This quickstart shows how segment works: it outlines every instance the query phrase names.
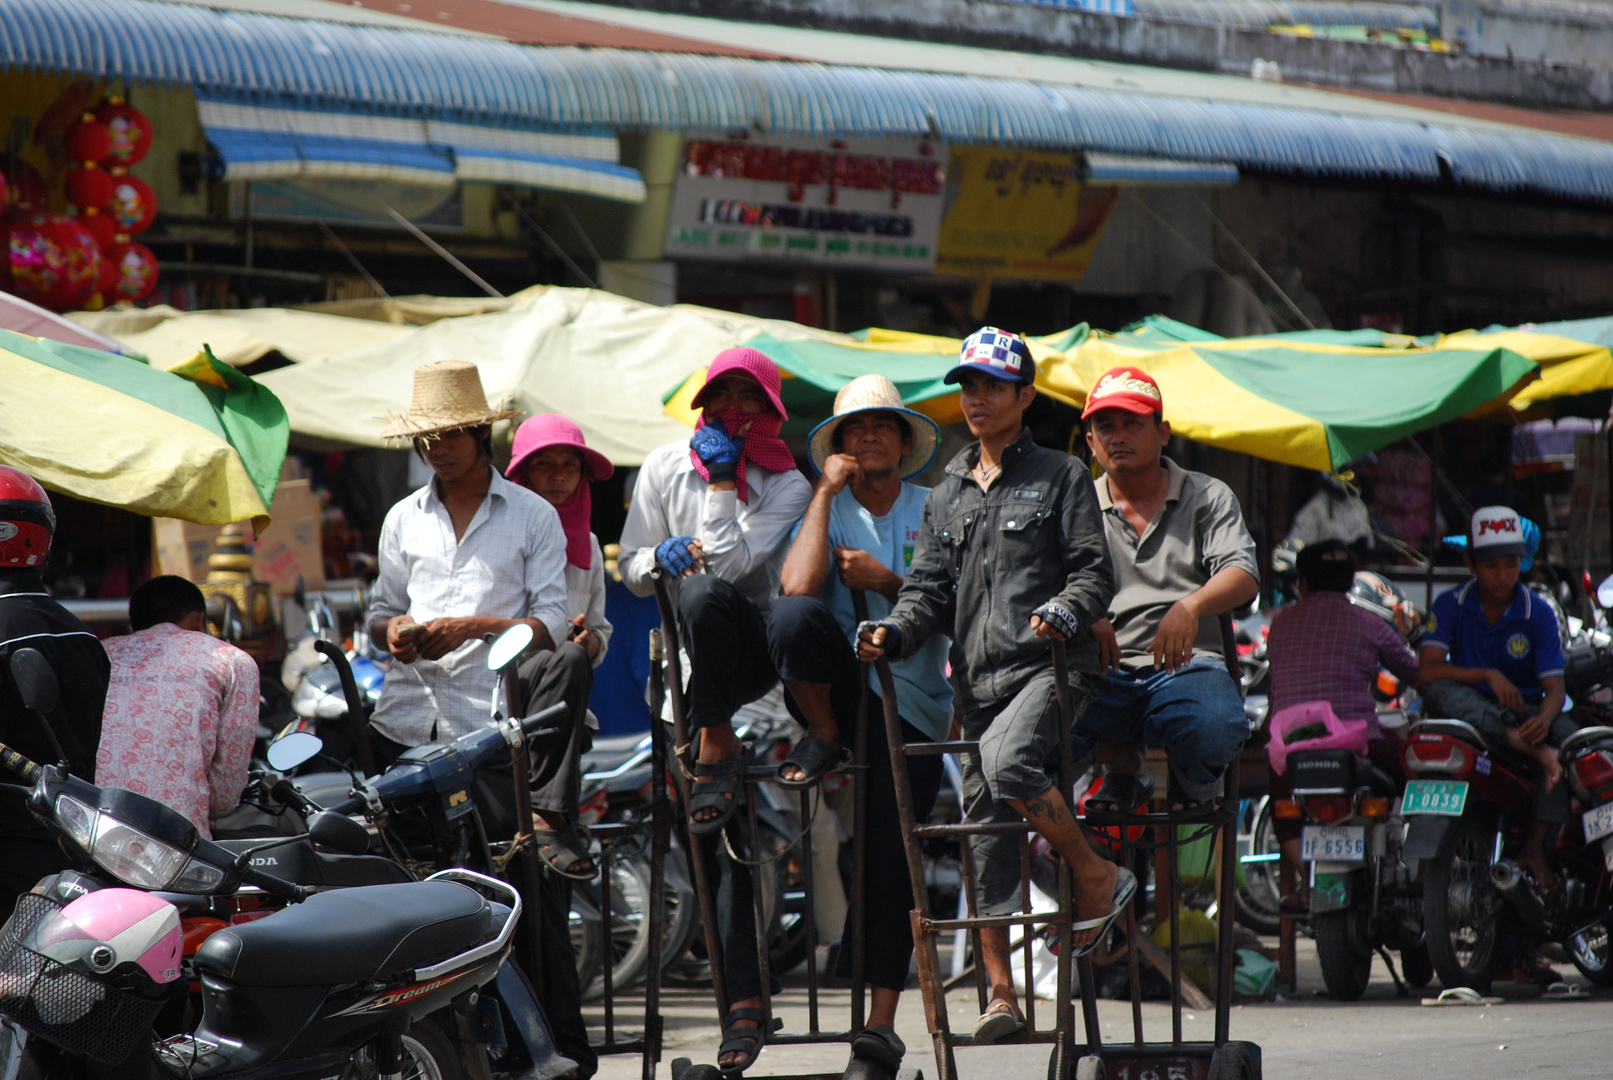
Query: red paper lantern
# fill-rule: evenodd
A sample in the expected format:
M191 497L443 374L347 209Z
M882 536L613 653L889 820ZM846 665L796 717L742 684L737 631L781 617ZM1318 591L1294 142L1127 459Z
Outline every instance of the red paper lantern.
M9 205L24 209L46 207L48 200L47 192L43 178L37 170L25 162L16 161L5 170L4 174L9 183Z
M135 176L123 175L113 177L113 191L104 208L106 213L111 217L119 232L134 236L149 227L157 211L155 195L149 184Z
M106 305L108 298L111 298L118 279L118 272L111 258L104 253L98 264L99 268L95 288L92 300L98 300L101 307Z
M63 259L63 273L57 288L53 293L51 306L63 310L72 310L82 307L95 291L103 259L102 252L92 233L75 219L63 215L49 214L40 229L55 243Z
M87 167L71 169L67 172L64 185L69 201L81 210L99 209L105 206L112 197L115 185L114 179L107 171L92 165Z
M113 143L111 131L107 125L94 118L93 114L86 113L84 117L70 125L64 133L64 146L71 160L83 163L97 163L111 154Z
M116 241L117 227L110 217L91 208L80 212L75 220L92 235L100 249L104 252L110 249Z
M115 280L106 300L110 302L123 301L136 301L146 298L156 287L158 280L158 267L156 257L147 247L135 241L116 244L107 254L112 264Z
M99 162L107 168L119 166L127 168L142 160L150 150L153 134L152 125L144 113L115 98L94 110L94 118L108 128L110 139L110 150Z
M21 298L49 307L61 285L65 269L62 253L44 229L26 217L10 221L9 253L11 276L10 291Z

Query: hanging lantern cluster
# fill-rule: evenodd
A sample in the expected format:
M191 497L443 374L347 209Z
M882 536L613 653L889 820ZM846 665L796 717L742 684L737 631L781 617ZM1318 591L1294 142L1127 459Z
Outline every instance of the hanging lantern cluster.
M24 162L13 162L0 176L0 205L5 207L13 292L29 300L57 311L145 299L155 290L158 277L157 260L149 248L131 239L151 226L158 204L150 184L126 171L149 154L153 136L152 125L143 112L115 97L80 115L63 133L63 146L70 163L64 175L64 192L73 211L68 215L49 212L46 184L38 172Z

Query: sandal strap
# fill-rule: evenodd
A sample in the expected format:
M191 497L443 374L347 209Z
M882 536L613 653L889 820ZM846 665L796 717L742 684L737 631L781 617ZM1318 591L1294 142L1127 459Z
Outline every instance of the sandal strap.
M748 751L743 750L738 755L716 762L707 763L695 762L694 767L694 776L697 782L704 780L737 776L748 764Z

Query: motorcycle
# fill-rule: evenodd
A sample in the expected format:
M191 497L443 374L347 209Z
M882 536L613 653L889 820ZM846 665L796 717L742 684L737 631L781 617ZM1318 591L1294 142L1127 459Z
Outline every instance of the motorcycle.
M518 892L495 879L459 869L423 881L314 891L253 866L257 852L292 842L279 837L237 854L202 837L186 818L160 803L129 791L99 788L69 774L64 764L41 766L0 744L0 764L24 780L30 807L89 869L52 875L22 898L0 934L0 1063L7 1075L49 1078L170 1076L178 1080L263 1073L295 1078L412 1073L445 1078L490 1077L485 1043L503 1018L488 991L504 966L522 907ZM199 1026L173 1022L187 997L181 914L170 896L229 898L250 886L291 906L262 918L211 929L193 957L202 1003ZM13 655L12 674L26 708L43 727L58 694L55 676L41 653L22 648ZM329 815L311 823L308 840L352 847L353 823ZM511 1061L506 1070L542 1080L553 1074Z

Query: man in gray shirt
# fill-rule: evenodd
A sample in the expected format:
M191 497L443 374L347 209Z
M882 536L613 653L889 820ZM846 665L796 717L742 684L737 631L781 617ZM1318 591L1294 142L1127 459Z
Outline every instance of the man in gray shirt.
M1225 668L1217 617L1251 600L1259 590L1255 548L1231 489L1216 478L1184 470L1161 455L1171 436L1157 383L1141 369L1120 366L1104 374L1090 393L1082 418L1089 421L1087 441L1106 474L1095 483L1117 584L1108 617L1093 625L1108 676L1095 701L1077 723L1074 750L1078 760L1096 755L1107 767L1106 778L1088 808L1129 811L1150 798L1149 783L1139 778L1142 746L1164 746L1169 754L1172 808L1188 809L1214 799L1225 770L1249 734L1237 686Z

